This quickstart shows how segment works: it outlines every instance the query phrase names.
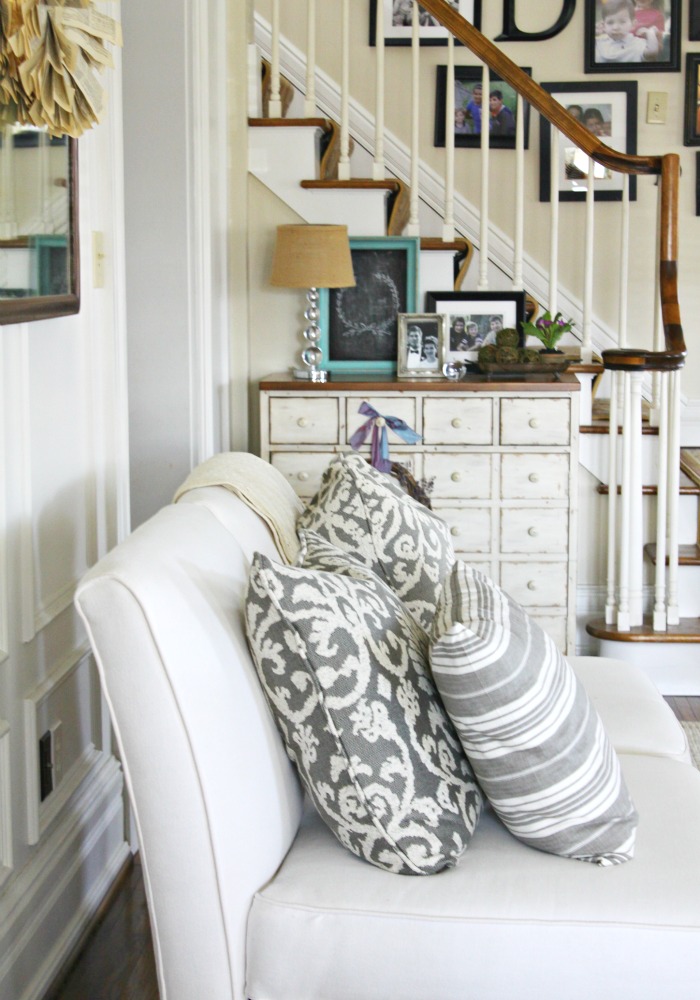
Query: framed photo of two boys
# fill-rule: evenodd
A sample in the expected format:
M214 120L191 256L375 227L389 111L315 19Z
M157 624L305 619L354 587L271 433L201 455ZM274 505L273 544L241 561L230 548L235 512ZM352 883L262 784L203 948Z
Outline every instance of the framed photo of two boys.
M585 0L585 73L612 73L666 72L680 70L680 0Z

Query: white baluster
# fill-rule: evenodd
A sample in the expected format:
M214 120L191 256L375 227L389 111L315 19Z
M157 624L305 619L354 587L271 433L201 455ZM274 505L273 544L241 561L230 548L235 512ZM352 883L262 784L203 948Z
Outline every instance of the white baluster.
M653 313L653 350L658 352L665 350L665 340L662 322L660 279L657 271L654 282ZM652 372L652 389L649 418L651 426L658 426L660 418L660 382L661 372ZM661 207L660 184L657 191L656 236L655 246L659 247L661 235Z
M524 103L522 95L518 94L516 109L516 132L515 136L516 154L515 205L514 257L513 268L513 290L523 290L523 252L524 230Z
M618 472L617 464L618 442L618 395L621 379L620 372L611 371L611 382L608 439L608 512L607 535L607 596L605 614L605 622L612 625L615 621L616 601L616 592L617 532L616 528Z
M548 308L552 317L557 313L558 293L558 251L559 229L559 174L560 158L559 135L558 130L552 125L551 130L551 166L550 189L550 263L549 296Z
M592 361L591 335L592 321L594 245L594 216L595 196L594 161L589 156L586 201L586 222L583 307L583 332L581 352L581 360L585 363Z
M306 94L304 107L305 117L316 117L315 79L316 45L316 5L315 0L307 0L307 54L306 77Z
M631 441L627 431L630 424L630 375L623 373L623 425L621 491L621 518L622 530L620 534L620 579L617 627L619 631L630 631L629 587L630 583L630 534L629 529L631 514L630 472L631 468Z
M630 593L629 597L630 611L630 626L637 626L643 624L643 494L642 471L642 398L641 393L643 377L641 373L633 372L630 376L630 420L629 429L625 428L624 435L631 434L631 451L630 488L631 500L629 526L630 536Z
M341 61L341 105L340 152L338 170L338 180L350 180L349 139L349 67L350 63L349 44L349 0L342 0L341 46L342 50Z
M664 373L660 380L658 446L658 469L657 492L656 529L655 601L653 615L653 630L658 631L666 631L666 585L667 521L668 489L668 376Z
M678 566L679 554L678 531L678 514L680 478L680 371L674 371L669 374L669 434L668 457L668 490L669 528L668 559L669 563L667 621L669 625L679 624L678 587Z
M448 42L447 72L445 120L445 196L444 219L442 233L443 240L448 242L454 240L455 231L454 222L454 177L455 155L455 103L454 98L455 88L454 37L449 33Z
M420 63L419 4L414 0L412 14L412 40L411 44L412 58L411 115L411 154L410 177L410 206L409 219L406 231L409 236L418 236L420 232L419 218L418 214L419 206L418 190L419 182L419 162L420 150L419 143Z
M384 21L384 5L381 1L376 3L376 22L375 26L376 44L375 56L376 60L375 88L376 92L375 113L375 152L373 166L373 180L384 180L386 175L384 157L384 126L385 104L385 44Z
M479 276L477 290L488 290L489 222L489 103L489 67L484 63L482 70L482 94L481 139L480 143L481 155L481 204L479 262Z
M628 299L629 257L629 231L630 211L629 188L629 175L623 173L621 233L620 260L620 280L619 323L618 345L622 348L627 347Z
M279 0L273 0L272 9L271 69L271 80L269 106L268 115L272 118L280 118L282 114L282 108L280 92L280 29Z

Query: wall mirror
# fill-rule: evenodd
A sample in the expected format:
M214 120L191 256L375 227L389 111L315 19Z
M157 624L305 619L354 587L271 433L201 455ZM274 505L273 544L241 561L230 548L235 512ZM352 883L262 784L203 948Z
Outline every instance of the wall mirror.
M79 270L77 141L64 136L50 136L46 129L16 124L0 125L0 324L23 322L77 313L80 306Z

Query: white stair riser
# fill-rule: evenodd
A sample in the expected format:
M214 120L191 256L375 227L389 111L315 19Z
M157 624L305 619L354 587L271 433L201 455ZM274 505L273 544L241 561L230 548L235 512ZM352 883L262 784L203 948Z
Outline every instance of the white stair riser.
M318 179L319 150L318 141L319 131L306 127L254 127L249 128L249 171L308 223L347 225L351 236L382 236L386 234L386 210L387 192L383 190L318 190L301 188L301 181Z
M608 484L609 442L607 434L597 434L581 433L580 438L580 448L579 453L580 463L603 484ZM655 484L657 480L658 464L657 460L658 444L658 437L654 435L642 435L642 480L644 484ZM618 435L618 476L619 478L622 459L622 435Z
M700 617L700 566L680 566L678 587L679 599L679 614L681 618L695 618ZM698 667L700 668L700 645L696 649Z
M700 647L693 643L675 643L639 642L600 640L598 652L601 656L633 662L647 674L664 696L700 696Z

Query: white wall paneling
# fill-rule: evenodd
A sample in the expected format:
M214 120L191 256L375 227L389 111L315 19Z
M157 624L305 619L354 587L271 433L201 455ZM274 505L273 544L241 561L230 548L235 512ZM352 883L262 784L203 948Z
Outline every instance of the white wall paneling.
M8 724L0 719L0 886L5 880L12 870L12 827L11 800L10 741L9 736L10 732Z
M7 507L6 494L7 471L5 438L6 426L4 405L0 405L0 664L7 659L9 651L7 594L9 582L7 560L7 530L6 511ZM6 399L4 376L5 372L4 351L4 341L0 339L0 389L3 399Z
M83 648L67 656L46 679L33 690L24 701L25 715L24 723L25 743L27 823L29 844L36 844L42 835L101 757L93 742L93 674L90 668L89 649ZM40 803L38 743L40 735L61 722L61 770L60 781L54 772L55 786L49 796Z

